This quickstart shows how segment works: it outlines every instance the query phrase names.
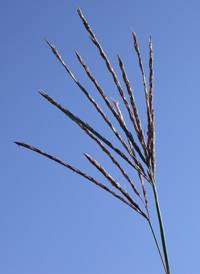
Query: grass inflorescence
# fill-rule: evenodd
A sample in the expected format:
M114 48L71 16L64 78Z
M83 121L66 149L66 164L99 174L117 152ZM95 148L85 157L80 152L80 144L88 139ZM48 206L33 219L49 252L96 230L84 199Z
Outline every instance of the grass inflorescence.
M93 97L89 93L83 85L79 82L63 60L55 47L46 39L45 39L54 54L68 73L98 112L112 131L125 150L125 153L117 147L113 145L111 141L105 138L102 133L91 127L89 124L73 114L67 109L53 99L50 95L46 94L43 90L39 90L39 93L52 104L63 112L69 118L77 124L102 150L110 158L113 163L120 171L133 191L133 193L129 193L121 186L119 182L115 179L94 159L86 153L84 153L86 158L95 168L99 170L110 183L110 187L108 187L89 175L51 155L46 153L39 149L22 142L14 142L18 145L36 152L55 161L73 171L102 188L119 199L138 213L145 218L149 225L157 247L166 274L170 274L170 271L165 238L164 231L155 183L155 118L153 104L153 98L154 94L153 85L153 52L151 35L149 41L149 91L147 85L141 56L136 35L132 30L134 48L138 57L140 71L141 71L145 97L146 101L146 108L148 128L147 133L143 131L141 121L131 85L126 72L124 63L119 55L117 55L122 76L126 89L126 93L122 88L118 78L110 62L103 49L82 13L79 7L77 11L86 29L90 35L91 40L97 48L106 65L106 67L111 76L127 111L135 132L134 136L128 128L124 120L122 112L117 101L114 99L110 101L82 58L76 50L75 53L79 61L86 73L88 77L94 85L106 104L111 114L116 120L127 139L123 139L108 117L103 111ZM155 200L163 252L162 252L157 240L151 221L148 206L148 199L145 184L151 184ZM142 188L142 195L138 190L135 183L114 156L113 152L118 154L122 158L138 173L138 177ZM138 196L141 204L136 203L134 195ZM113 186L120 194L112 190ZM125 97L127 92L129 100Z

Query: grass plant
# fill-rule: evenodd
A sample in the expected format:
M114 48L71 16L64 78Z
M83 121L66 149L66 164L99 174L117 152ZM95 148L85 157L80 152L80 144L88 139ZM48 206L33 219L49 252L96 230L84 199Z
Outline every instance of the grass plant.
M124 149L124 151L113 145L111 141L105 138L102 133L95 129L65 108L42 90L38 90L42 96L59 109L79 126L103 151L110 158L113 163L120 171L133 191L132 193L127 192L116 179L115 179L94 159L89 155L85 153L85 156L95 168L97 168L110 183L110 187L108 187L89 175L51 155L44 152L39 149L22 142L14 142L18 145L27 148L53 160L73 171L102 188L117 198L130 207L144 218L149 225L166 274L170 274L170 270L164 231L160 208L159 205L155 181L155 168L156 164L155 155L155 122L153 102L154 91L153 88L153 80L154 76L153 69L153 58L152 41L150 36L149 43L149 82L147 87L143 65L136 35L132 30L133 42L138 59L142 77L146 104L147 120L147 133L144 132L141 123L133 92L121 57L117 55L119 65L126 88L126 95L121 86L118 78L111 64L104 51L83 15L79 7L77 11L86 29L90 35L90 39L97 48L106 65L106 67L111 76L124 104L131 122L135 131L135 135L132 134L125 122L122 113L116 100L110 101L90 71L88 67L79 54L75 51L78 60L96 89L103 99L108 108L118 123L126 138L122 138L118 131L114 126L95 100L75 77L63 60L55 47L47 40L46 41L52 51L64 68L95 108L97 112L101 115L105 122L110 128ZM151 185L155 201L161 240L162 248L160 247L152 225L148 205L147 191L145 185L147 183ZM142 188L142 195L138 190L136 186L131 179L122 166L117 160L115 154L117 154L133 168L137 174ZM134 199L135 195L139 197L141 204L136 203ZM128 95L129 100L125 97Z

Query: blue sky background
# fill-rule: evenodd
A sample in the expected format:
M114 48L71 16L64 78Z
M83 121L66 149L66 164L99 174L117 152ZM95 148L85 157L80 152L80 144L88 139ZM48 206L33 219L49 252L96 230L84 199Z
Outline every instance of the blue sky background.
M111 117L104 103L86 76L74 53L74 48L78 51L110 98L120 99L118 92L97 50L90 40L76 11L79 5L105 51L122 83L116 52L123 60L132 85L144 128L146 128L144 95L137 57L133 47L131 28L136 32L145 68L146 76L148 80L148 38L152 34L154 55L155 89L154 103L156 116L156 152L157 160L156 181L165 229L171 269L171 273L194 274L200 273L199 258L200 227L199 216L199 205L200 181L198 172L199 168L199 121L200 111L199 107L200 19L200 1L133 1L129 0L107 1L48 1L44 0L20 1L2 1L0 21L1 35L1 109L0 121L1 126L0 219L0 274L43 274L116 273L159 274L164 273L160 259L149 228L145 220L125 205L90 182L61 166L35 153L16 146L12 141L22 141L39 148L86 172L109 186L109 182L84 158L83 153L88 153L98 161L125 187L125 182L107 157L75 124L38 94L38 88L42 89L75 114L103 133L116 145L121 148L118 142L99 116L52 53L43 38L47 38L54 45L77 78L84 85L106 113ZM151 189L147 186L151 216L156 232L159 233ZM139 189L140 185L136 173L121 161Z

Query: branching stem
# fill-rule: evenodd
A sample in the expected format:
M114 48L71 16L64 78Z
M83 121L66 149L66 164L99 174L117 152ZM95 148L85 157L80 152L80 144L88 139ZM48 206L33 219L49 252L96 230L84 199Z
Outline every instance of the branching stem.
M151 223L150 218L149 221L148 220L150 227L150 228L152 232L156 245L161 259L163 266L165 270L165 273L168 274L165 264L161 251L156 237L154 230Z
M166 268L167 272L165 273L170 274L170 270L168 256L166 243L164 229L162 219L161 213L159 205L157 192L154 178L153 177L152 173L150 173L150 177L153 190L154 196L155 201L156 205L157 214L159 222L160 231L162 244L164 255Z

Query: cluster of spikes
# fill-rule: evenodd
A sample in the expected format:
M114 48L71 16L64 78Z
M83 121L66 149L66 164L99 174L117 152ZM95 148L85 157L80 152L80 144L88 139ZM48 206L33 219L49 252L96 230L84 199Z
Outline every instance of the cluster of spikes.
M130 83L128 79L122 59L117 55L122 75L127 91L129 98L129 103L111 64L104 51L83 15L79 7L77 11L86 29L90 35L91 40L98 49L100 54L104 61L108 70L111 75L129 115L130 120L134 127L137 139L136 141L126 125L121 111L117 102L113 98L111 103L93 75L91 73L88 67L79 54L75 51L77 58L84 69L87 75L94 85L115 118L127 139L126 143L119 133L94 99L77 79L65 63L55 47L47 40L46 41L55 55L67 72L93 105L113 132L126 151L126 156L120 149L116 147L100 133L60 104L42 90L38 90L42 96L59 109L79 126L91 139L95 141L119 169L132 188L134 192L141 200L146 209L144 210L136 203L132 197L100 164L87 154L84 154L89 161L107 178L111 185L117 189L120 195L105 185L78 169L66 163L55 157L27 144L20 142L15 143L45 156L72 170L105 190L129 206L146 219L150 225L160 256L166 273L168 273L167 261L164 262L154 231L151 224L148 206L147 194L144 181L146 181L152 185L155 191L155 124L153 102L153 59L152 42L150 36L149 43L149 87L147 87L143 65L136 35L132 30L134 46L137 55L142 76L146 103L147 117L148 127L146 137L143 130ZM142 196L128 175L110 151L113 151L116 153L135 169L138 174L141 184L143 192ZM162 244L166 243L162 239ZM164 251L165 254L165 246Z

